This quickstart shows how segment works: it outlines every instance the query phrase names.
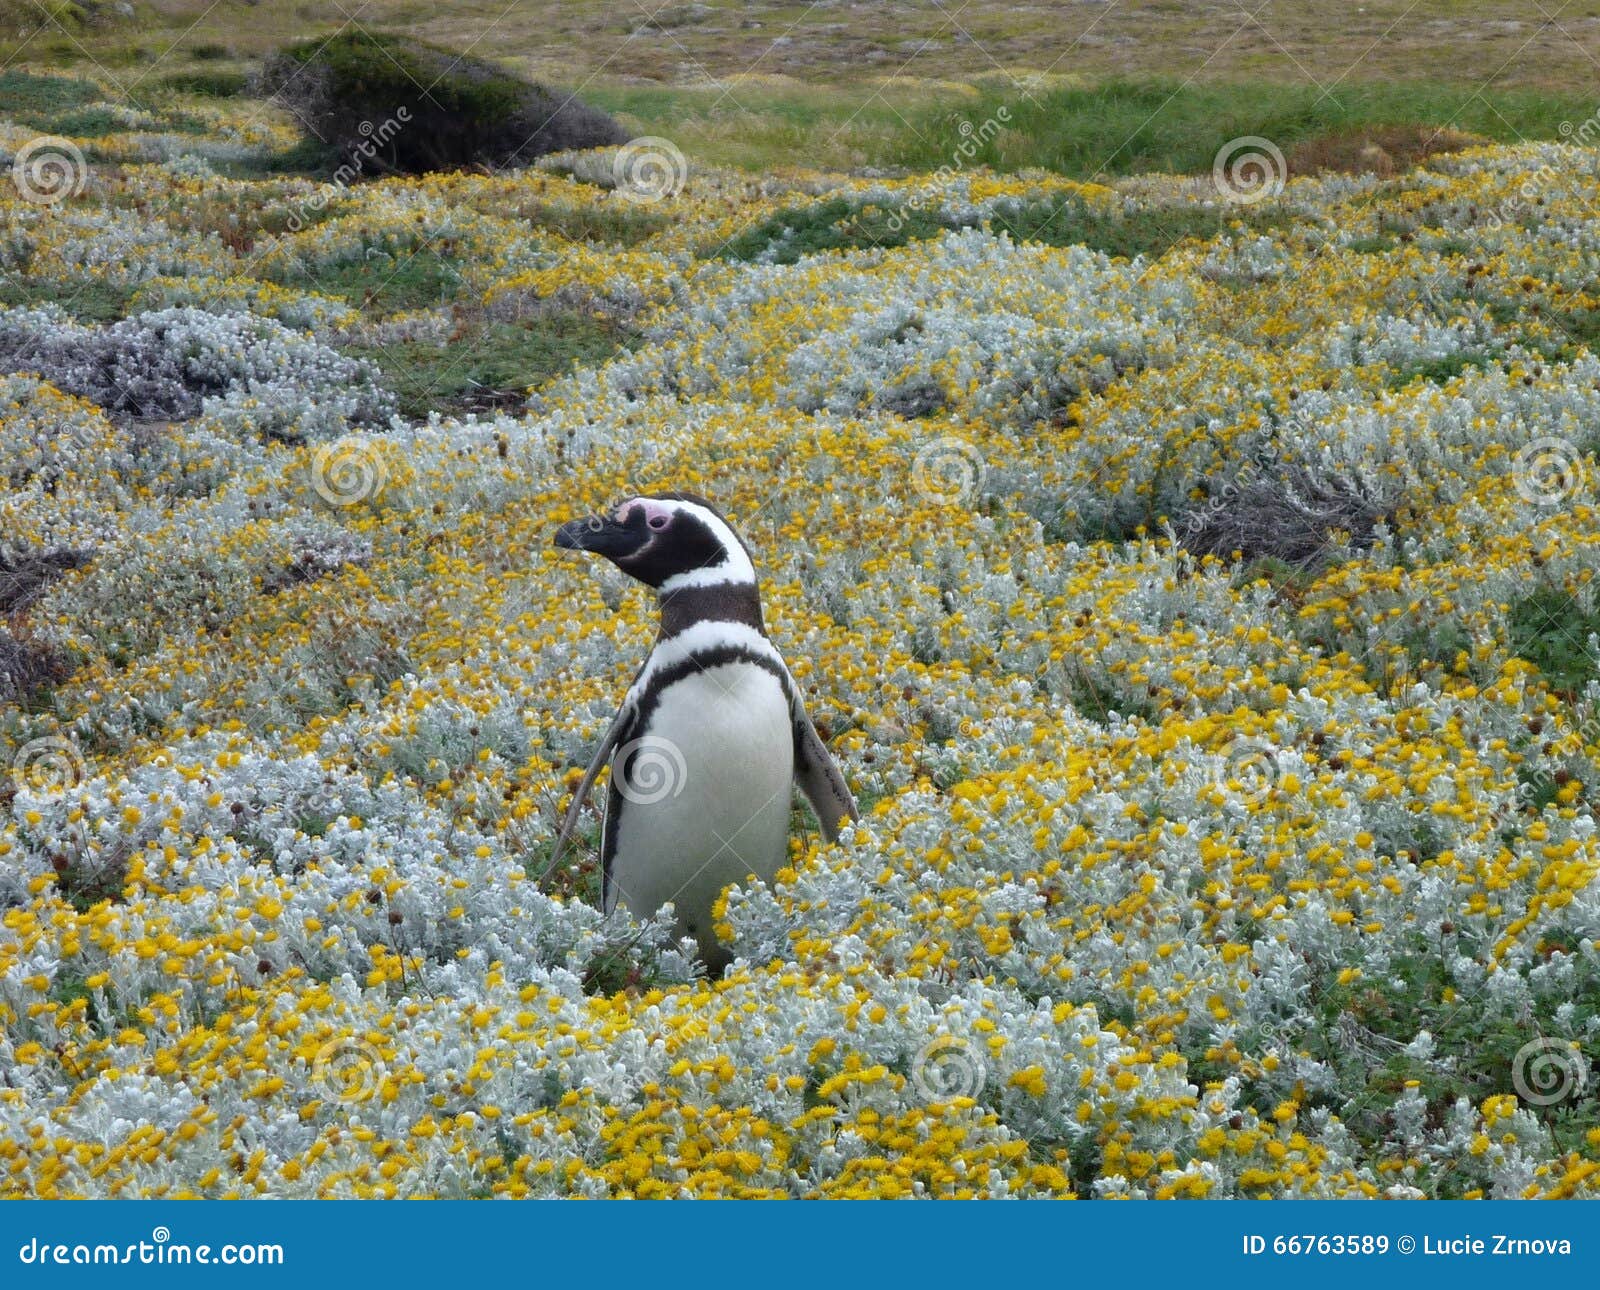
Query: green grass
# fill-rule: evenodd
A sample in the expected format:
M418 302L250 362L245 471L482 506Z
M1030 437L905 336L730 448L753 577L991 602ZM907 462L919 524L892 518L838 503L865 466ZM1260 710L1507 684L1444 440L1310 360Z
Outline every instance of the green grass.
M39 131L73 138L92 139L124 131L127 127L102 100L116 98L115 92L107 95L94 82L66 75L41 75L19 70L0 72L0 117ZM202 124L181 111L170 110L163 113L163 128L181 132L198 133L204 130Z
M260 154L248 160L217 163L216 170L232 178L264 178L278 176L312 177L324 174L332 164L333 151L315 139L306 137L278 151Z
M107 107L90 106L103 98L101 89L91 81L65 76L44 76L17 70L0 73L0 117L41 132L70 137L89 138L103 136L124 128Z
M0 117L19 119L29 116L57 114L96 101L102 97L99 87L90 81L67 76L41 76L18 70L10 70L0 73Z
M1508 616L1512 653L1538 667L1552 691L1576 694L1600 672L1587 644L1590 635L1600 632L1600 609L1587 612L1566 592L1555 588L1543 588L1512 604Z
M63 1007L69 1007L79 1000L89 1000L91 992L88 987L86 978L76 973L64 972L57 976L49 995L51 1001Z
M890 163L925 170L951 164L962 144L976 148L968 164L985 163L1004 170L1033 166L1084 177L1152 172L1197 173L1209 170L1221 146L1246 134L1266 137L1284 151L1329 135L1387 126L1443 126L1501 141L1558 137L1560 122L1583 120L1594 110L1585 94L1502 89L1480 96L1470 88L1428 82L1350 83L1325 98L1312 86L1260 83L1182 85L1153 81L1110 81L1093 87L1052 89L1026 97L993 89L955 111L945 105L925 111L900 138ZM1004 109L1008 116L998 133L981 127Z
M892 212L870 207L846 198L836 198L781 211L713 249L714 257L734 261L753 261L777 247L771 259L778 264L792 264L803 257L824 251L895 247L936 236L954 226L932 212L907 210L899 221Z
M375 317L450 303L463 282L458 268L426 247L410 250L398 250L390 254L310 270L294 267L274 275L281 285L306 288L344 299Z
M669 137L694 161L764 172L801 167L836 170L894 164L893 155L904 147L908 119L950 96L950 90L935 91L926 87L888 88L735 85L730 89L589 85L585 98L622 118L635 131Z
M164 87L178 92L213 98L230 98L243 94L248 87L249 77L246 72L222 68L207 68L178 72L164 76L159 83Z
M1210 239L1236 225L1259 229L1283 223L1283 214L1269 208L1177 208L1126 213L1096 210L1069 196L1025 202L1001 211L987 223L994 231L1007 233L1015 240L1057 246L1084 245L1112 256L1160 256L1177 243L1190 238ZM930 210L885 210L843 198L835 198L785 210L710 251L719 258L748 262L770 252L775 263L788 264L820 251L896 247L971 225Z
M1581 347L1596 352L1600 352L1600 310L1572 310L1554 314L1553 318L1559 329L1559 335L1564 336L1570 342L1562 347L1569 354Z
M1264 581L1277 590L1297 599L1302 598L1315 583L1316 575L1311 571L1270 556L1264 556L1251 561L1242 568L1232 584L1236 590Z
M130 301L138 289L138 284L78 283L70 282L46 286L13 276L0 280L0 305L38 307L48 304L57 304L78 321L99 323L115 321L127 316Z
M1436 624L1412 626L1401 632L1396 642L1404 652L1406 665L1404 671L1408 678L1439 669L1447 671L1453 668L1456 660L1463 653L1470 654L1473 647L1472 637L1458 621L1448 620Z
M1110 80L1100 84L1023 90L999 77L964 85L911 82L887 86L742 83L705 87L647 84L588 86L584 98L623 116L632 131L671 137L693 161L764 171L797 166L849 170L873 167L920 172L987 165L1006 172L1035 167L1082 178L1153 172L1206 173L1224 143L1247 134L1268 138L1297 166L1296 148L1385 128L1437 125L1499 141L1557 138L1562 123L1587 119L1594 107L1579 90L1464 86L1428 81L1346 82L1326 98L1313 86L1248 80L1187 84L1156 78ZM92 81L13 71L0 74L0 114L39 128L55 128L54 118L102 97ZM201 96L234 97L247 88L243 70L204 63L165 75L158 83L168 89ZM313 172L325 159L313 148L263 163L261 171Z
M18 117L23 123L61 135L76 138L90 138L101 137L124 130L125 126L109 108L95 106L78 108L57 114Z
M1242 25L1237 7L1162 1L1137 5L1010 3L1006 0L971 0L956 9L928 3L839 6L708 0L693 22L673 16L686 5L648 6L667 30L641 34L646 11L614 0L454 0L448 5L423 5L414 0L369 0L358 11L362 27L399 29L449 48L487 50L537 79L568 88L626 79L631 85L678 85L687 74L722 80L753 70L764 79L741 97L758 100L761 92L799 79L864 95L886 83L897 90L907 81L955 81L1047 71L1058 80L1162 76L1251 83L1327 81L1340 73L1384 84L1433 68L1466 86L1543 85L1563 92L1592 82L1593 3L1542 16L1525 0L1368 0L1267 0L1251 9L1258 21ZM16 18L0 30L8 54L41 27L21 52L27 59L74 55L71 40L38 17L39 3L61 11L80 48L109 67L115 57L250 58L292 42L336 32L346 20L337 7L293 4L218 5L209 0L171 0L140 4L129 22L82 22L69 0L0 0L0 14ZM116 12L102 0L95 9L103 19Z
M1159 256L1178 243L1190 239L1208 240L1234 228L1258 231L1286 225L1292 221L1281 212L1265 205L1246 208L1147 208L1124 214L1092 210L1079 203L1069 201L1054 203L1036 202L1004 217L1000 224L1020 240L1039 241L1052 245L1081 244L1113 256Z
M497 198L496 204L485 206L486 213L505 218L518 218L541 230L556 233L572 241L598 242L619 246L635 246L665 229L670 221L667 217L640 207L618 202L599 204L567 204L529 201L510 208Z
M1465 351L1448 356L1416 362L1397 369L1385 382L1390 390L1401 390L1420 380L1442 385L1469 370L1484 368L1490 360L1490 355L1479 352Z
M1323 1022L1310 1033L1316 1056L1363 1082L1369 1094L1346 1103L1330 1102L1360 1140L1377 1145L1393 1129L1385 1112L1412 1080L1428 1103L1428 1119L1441 1123L1456 1099L1465 1093L1473 1100L1512 1088L1517 1055L1533 1034L1565 1032L1594 1014L1593 991L1574 990L1578 1019L1557 1023L1552 1001L1541 999L1526 1022L1501 1022L1485 1030L1479 1011L1450 1000L1462 984L1449 969L1445 945L1423 947L1391 964L1386 975L1397 987L1382 989L1366 978L1313 991L1310 1000ZM1592 1098L1577 1098L1570 1105L1539 1108L1536 1112L1560 1150L1578 1150L1586 1132L1600 1122L1600 1104ZM1440 1076L1438 1064L1411 1058L1403 1049L1422 1031L1430 1032L1439 1051L1455 1058L1455 1068L1449 1077ZM1447 1170L1434 1177L1419 1177L1416 1183L1433 1196L1458 1197L1462 1184ZM1554 927L1542 940L1548 946L1566 946L1580 938ZM1353 1032L1371 1037L1353 1050L1332 1038ZM1324 1101L1313 1094L1313 1105Z
M571 370L576 365L596 365L621 348L625 340L616 327L597 316L577 311L549 316L525 324L487 323L471 329L460 339L444 346L410 342L382 347L351 347L348 353L376 361L406 416L424 419L430 411L482 410L508 404L520 404L527 391Z
M1154 172L1206 173L1223 144L1245 135L1262 135L1291 157L1297 145L1389 127L1438 126L1499 141L1558 138L1560 124L1587 119L1594 107L1581 91L1481 87L1428 81L1347 82L1326 98L1314 86L1254 81L1185 84L1156 77L1021 92L1007 80L984 81L969 90L915 84L876 94L848 88L733 86L730 90L649 86L590 88L588 96L643 131L671 136L691 157L756 170L799 165L847 169L874 166L920 171L988 165L1005 172L1037 167L1080 178Z

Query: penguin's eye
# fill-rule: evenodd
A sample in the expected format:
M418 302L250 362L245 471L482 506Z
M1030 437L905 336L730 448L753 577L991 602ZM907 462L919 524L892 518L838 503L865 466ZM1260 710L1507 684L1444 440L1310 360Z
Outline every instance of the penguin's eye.
M657 514L649 517L647 522L649 527L654 530L661 530L665 528L669 521L669 517L665 515Z

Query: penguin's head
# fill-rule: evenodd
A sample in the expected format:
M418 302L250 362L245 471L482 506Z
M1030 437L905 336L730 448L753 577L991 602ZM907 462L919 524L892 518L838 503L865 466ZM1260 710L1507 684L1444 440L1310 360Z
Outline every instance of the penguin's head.
M720 512L703 498L688 493L672 492L631 497L609 511L566 523L557 530L554 540L556 547L588 551L604 556L628 575L665 594L689 587L737 584L755 587L756 575L747 548Z

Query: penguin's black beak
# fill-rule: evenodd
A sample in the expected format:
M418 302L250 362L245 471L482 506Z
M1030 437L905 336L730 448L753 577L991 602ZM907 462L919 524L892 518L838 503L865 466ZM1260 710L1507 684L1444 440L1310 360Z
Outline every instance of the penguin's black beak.
M606 521L597 515L570 521L557 529L554 539L554 545L561 549L591 550L597 535L603 532Z
M636 551L641 542L641 534L610 517L602 515L594 515L571 521L559 527L554 538L554 545L559 548L591 552L615 561Z

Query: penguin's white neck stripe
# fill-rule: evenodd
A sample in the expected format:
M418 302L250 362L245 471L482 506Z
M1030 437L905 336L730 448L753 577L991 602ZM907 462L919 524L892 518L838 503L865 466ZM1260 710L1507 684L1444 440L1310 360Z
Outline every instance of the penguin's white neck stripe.
M660 641L652 651L643 670L635 682L635 690L642 693L648 688L653 676L690 660L696 655L732 646L777 662L779 667L784 667L781 655L762 632L745 624L716 620L708 620L695 623L673 636Z
M658 591L662 596L689 588L725 585L757 586L752 571L746 575L730 567L731 561L723 561L716 565L699 568L672 575L660 584ZM743 563L748 567L749 563L746 558Z
M730 527L711 509L691 502L675 500L670 503L672 508L693 516L706 526L716 538L726 553L724 559L715 564L685 571L671 576L660 584L658 591L663 594L689 587L700 587L727 584L746 584L754 587L757 583L755 570L743 544Z

